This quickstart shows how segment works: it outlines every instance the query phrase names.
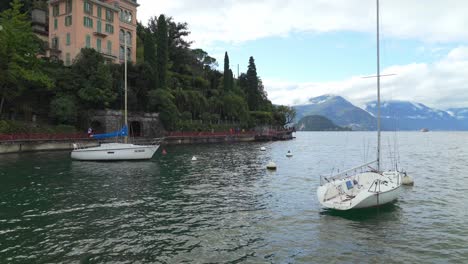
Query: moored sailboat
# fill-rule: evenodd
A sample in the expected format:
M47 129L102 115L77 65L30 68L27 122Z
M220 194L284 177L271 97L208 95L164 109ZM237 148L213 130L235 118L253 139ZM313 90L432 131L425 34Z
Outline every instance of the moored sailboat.
M377 103L378 107L377 126L377 159L373 161L345 171L327 178L321 177L320 185L317 190L317 197L319 201L324 207L337 210L346 210L379 206L395 201L400 196L403 173L396 170L386 171L381 171L381 131L380 108L380 66L379 33L379 0L376 0L377 8ZM368 170L369 166L374 164L378 165L376 169Z
M74 148L71 154L71 158L75 160L92 161L108 161L131 160L144 160L151 159L159 147L159 141L149 145L137 145L128 143L128 133L127 100L127 49L126 45L127 41L125 35L124 40L124 64L125 70L124 79L125 91L124 114L124 125L122 129L113 133L93 135L92 137L96 139L102 139L114 137L124 137L124 143L106 143L99 145L101 146L86 148L80 148L79 144L74 144Z

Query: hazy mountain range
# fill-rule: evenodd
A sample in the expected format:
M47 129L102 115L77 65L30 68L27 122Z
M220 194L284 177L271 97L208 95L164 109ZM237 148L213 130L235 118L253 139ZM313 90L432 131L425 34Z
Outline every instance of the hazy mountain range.
M382 130L418 130L425 128L432 130L468 130L468 108L457 108L447 109L446 111L432 108L420 103L405 101L382 101L381 106ZM355 106L341 96L333 95L324 95L310 99L308 104L293 106L296 110L296 123L305 116L314 115L320 115L329 119L335 124L342 127L348 127L354 130L375 130L377 126L377 102L369 102L365 104L364 109Z

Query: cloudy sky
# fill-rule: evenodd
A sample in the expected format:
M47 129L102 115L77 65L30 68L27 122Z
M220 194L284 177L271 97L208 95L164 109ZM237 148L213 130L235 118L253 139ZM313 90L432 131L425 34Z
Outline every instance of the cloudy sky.
M193 47L204 49L217 59L222 67L224 52L228 51L233 72L237 75L237 64L242 72L246 72L248 57L254 56L258 72L273 103L290 105L305 103L308 98L325 94L340 94L359 106L376 98L376 80L362 77L376 74L376 0L158 0L137 0L140 4L137 19L146 24L149 17L161 14L172 16L177 22L187 22L192 33L190 39L194 41ZM420 102L432 107L444 109L452 107L468 107L468 0L380 0L381 22L381 60L382 74L389 73L397 75L382 78L382 96L384 100L408 100Z

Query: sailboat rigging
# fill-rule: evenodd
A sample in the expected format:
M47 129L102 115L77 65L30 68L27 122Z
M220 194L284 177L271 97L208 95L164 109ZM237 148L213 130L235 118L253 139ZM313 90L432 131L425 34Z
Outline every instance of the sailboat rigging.
M377 32L377 104L378 111L377 118L377 155L376 160L367 163L345 171L328 178L321 177L320 181L320 185L317 190L317 196L320 203L325 207L338 210L346 210L371 207L378 206L392 202L398 198L401 191L402 178L405 173L396 170L390 171L382 171L381 160L381 130L380 87L380 76L379 15L379 0L376 0ZM376 163L377 169L371 169L365 172L355 173L360 170L368 170L369 166Z
M127 85L127 38L125 33L124 36L124 90L125 94L124 105L124 125L121 130L111 133L94 135L93 138L100 139L123 136L124 138L124 143L104 143L97 147L83 148L79 148L77 144L74 144L74 148L71 154L71 158L75 160L98 161L107 161L130 160L144 160L151 159L159 147L159 144L155 142L154 144L148 145L136 145L128 143L128 132Z

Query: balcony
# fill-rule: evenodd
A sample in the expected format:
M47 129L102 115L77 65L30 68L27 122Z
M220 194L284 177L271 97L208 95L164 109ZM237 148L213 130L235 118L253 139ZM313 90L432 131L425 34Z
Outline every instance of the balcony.
M137 0L124 0L124 1L129 3L135 6L139 6L139 3L138 5Z
M50 44L48 43L44 45L46 50L47 50L52 53L60 54L62 52L59 48L59 45L56 43L54 43Z
M109 34L101 31L95 31L94 30L93 35L101 37L107 37L108 35Z
M100 50L102 51L97 51L106 58L109 59L114 60L118 57L116 55L109 51L105 50Z

